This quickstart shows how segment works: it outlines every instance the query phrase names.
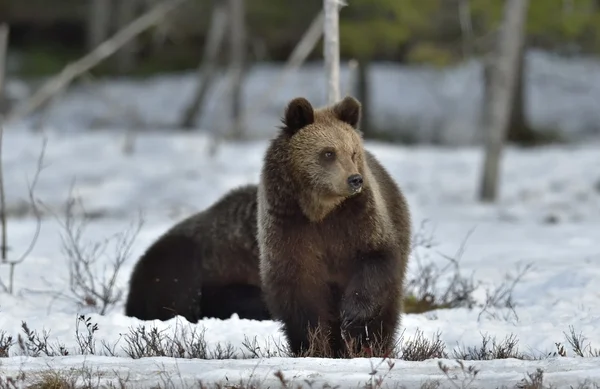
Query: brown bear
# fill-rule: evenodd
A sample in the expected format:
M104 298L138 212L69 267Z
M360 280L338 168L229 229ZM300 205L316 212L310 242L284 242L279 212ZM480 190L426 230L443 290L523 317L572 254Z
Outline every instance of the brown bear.
M125 315L144 320L167 320L180 314L193 324L203 317L228 318L235 312L241 318L261 320L271 319L262 297L259 272L259 259L256 237L257 185L247 185L232 190L206 209L181 221L156 240L141 257L133 270L125 310Z
M280 131L267 148L258 188L258 241L260 253L260 272L265 300L273 318L280 320L291 351L295 356L303 355L340 357L354 355L377 345L383 354L392 350L395 332L400 324L404 281L411 243L411 222L407 202L396 183L371 153L365 150L359 126L362 105L355 98L347 97L332 106L314 109L306 99L300 97L289 101ZM317 328L324 339L315 335Z

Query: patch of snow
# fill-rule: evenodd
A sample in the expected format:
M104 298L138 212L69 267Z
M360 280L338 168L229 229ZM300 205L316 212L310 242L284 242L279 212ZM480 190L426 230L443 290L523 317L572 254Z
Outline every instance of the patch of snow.
M401 138L452 145L465 145L480 142L482 137L478 121L482 98L481 63L473 60L449 68L437 69L375 62L370 68L372 125ZM152 128L175 128L195 89L195 70L186 73L157 76L141 80L125 80L121 78L99 81L91 85L77 85L55 102L47 113L43 113L43 120L49 128L70 132L90 127L118 129L135 126L136 120ZM527 55L525 110L531 125L542 130L558 130L566 137L581 140L600 133L600 113L597 109L597 103L600 99L600 62L593 59L576 58L570 59L532 49ZM317 62L306 65L285 79L277 90L266 98L262 95L270 89L282 70L282 64L257 64L249 70L243 89L244 105L250 112L245 124L248 136L263 139L271 136L288 101L297 96L307 97L315 106L325 104L323 64ZM228 131L230 114L226 91L228 83L223 73L215 78L215 82L203 111L205 115L198 124L198 128L221 132ZM352 93L348 65L343 63L340 70L342 94ZM29 117L13 126L24 128L34 126L41 118ZM18 88L18 96L23 97L22 88ZM254 111L264 104L261 112Z
M121 358L92 356L86 357L75 356L58 358L37 358L15 357L5 360L0 368L5 374L14 376L22 371L28 376L49 368L58 371L76 371L84 368L101 378L100 383L112 382L118 384L119 378L126 379L131 388L147 388L165 381L172 389L195 387L198 383L245 384L256 384L258 388L282 388L280 380L273 374L280 370L289 387L318 388L328 384L342 388L361 388L368 384L374 384L379 377L384 377L382 387L421 388L425 382L441 382L440 388L467 387L471 388L494 389L501 387L513 387L538 368L544 369L544 387L565 388L574 387L586 381L598 382L600 378L600 359L555 358L542 361L499 360L467 362L466 366L474 366L479 372L473 380L465 379L462 371L453 360L439 360L449 367L448 373L450 377L457 377L452 383L439 369L437 360L418 362L397 361L390 371L386 362L379 366L380 360L374 359L335 360L309 358L298 359L276 358L253 360L222 361L216 360L176 360L164 357L135 360ZM370 376L374 366L378 366L376 375ZM462 386L463 380L471 385Z

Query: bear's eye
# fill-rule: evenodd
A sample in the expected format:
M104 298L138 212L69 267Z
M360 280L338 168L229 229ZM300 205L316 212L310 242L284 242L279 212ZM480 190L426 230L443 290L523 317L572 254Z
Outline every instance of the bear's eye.
M354 152L353 152L352 156L352 160L354 161L356 157L356 154L358 153Z
M326 159L333 159L335 156L335 152L331 150L325 150L323 153L323 157Z

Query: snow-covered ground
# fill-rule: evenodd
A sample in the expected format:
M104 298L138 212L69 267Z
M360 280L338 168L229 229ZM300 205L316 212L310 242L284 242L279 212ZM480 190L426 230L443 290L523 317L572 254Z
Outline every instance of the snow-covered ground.
M600 146L596 144L538 149L531 151L510 149L504 154L501 197L497 205L481 205L475 201L482 154L477 148L446 149L427 147L402 147L368 142L368 146L387 167L407 194L416 231L426 220L426 231L438 244L431 249L420 248L422 254L442 265L447 262L438 252L453 256L473 228L460 261L461 273L483 283L474 296L482 303L486 292L528 264L533 264L513 292L517 316L496 310L496 315L479 315L481 309L455 309L405 316L403 323L405 340L414 337L418 330L430 339L438 331L447 348L481 345L481 333L501 340L512 333L518 338L520 351L539 356L556 351L555 341L566 344L564 332L571 326L600 348L600 293L596 285L600 275ZM61 133L49 131L44 166L35 191L45 213L39 240L29 257L15 269L15 295L0 295L0 328L16 337L24 320L33 331L50 330L50 342L61 342L77 355L75 333L77 313L86 313L70 298L67 259L61 249L60 226L47 210L61 214L72 184L88 212L96 216L83 235L83 244L98 242L114 233L125 231L141 209L146 221L117 280L118 287L125 288L131 270L141 252L174 222L210 204L230 188L257 180L265 141L223 145L213 159L207 155L208 138L197 134L149 134L138 137L133 155L121 153L122 138L113 132ZM130 380L142 384L159 380L155 372L162 369L173 376L175 386L201 377L205 382L247 379L250 375L274 383L272 373L279 367L287 377L301 382L304 378L351 386L362 385L369 379L370 360L343 361L267 359L213 361L160 358L129 360L124 350L124 334L142 322L124 316L122 302L104 316L91 313L90 318L100 327L95 336L99 350L103 341L115 346L116 357L23 358L16 344L10 351L12 358L0 360L0 374L14 375L20 370L90 366L109 377L114 367L131 373ZM33 176L42 142L41 136L9 129L5 132L3 154L8 221L9 256L16 257L25 250L35 230L35 221L27 209L27 183ZM578 379L600 379L600 359L589 360L554 358L537 362L505 361L470 362L481 370L475 387L511 386L540 366L546 371L546 382L576 384ZM170 331L204 328L209 349L230 343L238 356L249 353L241 344L248 338L274 353L282 341L278 323L233 319L223 321L208 319L194 326L179 320L147 323ZM398 362L385 381L415 387L428 378L443 378L436 362ZM0 265L2 281L7 281L9 267ZM413 275L417 268L415 260L409 265ZM113 261L108 255L99 266Z
M85 365L107 380L129 374L129 381L143 387L168 381L179 388L196 381L231 383L264 379L264 387L278 387L274 372L281 368L285 377L301 384L304 379L346 387L360 387L370 380L371 365L381 362L375 359L331 360L283 358L277 351L283 342L278 322L241 320L236 317L224 321L207 319L193 326L181 319L147 323L123 316L123 300L103 316L78 305L69 289L68 260L62 246L60 223L71 188L93 218L81 237L86 248L128 228L142 210L144 223L116 280L116 286L126 292L128 279L139 255L174 222L208 206L234 186L257 181L266 140L222 144L214 158L208 155L210 143L204 132L149 131L138 134L132 155L122 153L127 124L121 113L133 106L152 129L173 126L193 88L189 74L142 81L102 81L100 93L77 89L53 105L44 125L48 140L43 168L35 189L43 217L38 241L27 258L14 269L14 294L0 293L0 330L17 337L23 321L36 332L49 331L49 343L66 345L70 357L25 357L15 344L8 358L0 358L0 377L15 376L21 369L30 377L45 369L78 369ZM569 358L553 357L537 361L504 360L467 362L480 370L473 387L510 387L540 366L545 372L545 382L561 388L591 379L600 382L600 358L575 358L564 337L571 329L586 336L586 344L600 348L600 292L596 285L600 277L600 138L580 145L556 146L531 150L506 149L502 163L501 194L495 206L476 202L483 154L478 147L397 146L371 142L366 144L394 176L408 197L416 233L424 225L424 236L431 236L436 244L432 248L418 247L419 258L441 267L465 245L460 260L460 273L480 283L473 296L479 304L485 303L486 293L530 266L512 292L516 311L493 309L481 315L482 307L441 310L402 318L405 342L421 333L431 339L437 332L449 352L458 347L480 346L483 333L500 340L514 333L521 352L540 357L556 351L556 342L564 343ZM438 72L380 67L372 71L377 92L372 99L381 120L397 123L396 112L405 120L419 119L421 140L431 140L436 125L451 144L472 139L479 96L476 63L452 71ZM533 53L528 103L535 125L551 127L557 124L574 135L599 131L600 65L592 63L571 62ZM27 248L37 229L29 204L27 185L33 178L42 142L41 134L29 132L30 120L6 126L2 154L8 225L9 258L18 258ZM126 334L142 323L170 332L203 331L209 350L229 344L237 357L249 356L243 344L249 340L273 358L222 360L190 360L166 358L130 359L126 352ZM307 83L308 77L323 77L317 64L293 76L268 103L265 111L248 124L263 138L272 136L286 100L304 94L316 104L322 103L319 78ZM383 385L417 387L427 380L440 380L443 387L451 387L435 361L411 362L398 360ZM114 348L115 356L78 355L77 314L86 314L97 325L96 350L103 350L102 342ZM273 71L263 66L249 79L246 94L253 97L274 81ZM225 112L217 99L211 101L203 128L219 129ZM109 249L96 265L99 276L110 269L114 252ZM0 264L0 281L8 283L10 266ZM410 278L419 272L416 255L410 263ZM454 361L443 361L460 377ZM387 369L386 362L377 370L383 375Z

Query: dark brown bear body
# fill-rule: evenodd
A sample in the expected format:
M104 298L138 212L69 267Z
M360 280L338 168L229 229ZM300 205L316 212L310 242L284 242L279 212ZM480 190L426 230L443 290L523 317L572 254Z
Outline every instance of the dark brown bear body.
M130 282L130 289L125 308L125 315L145 320L157 319L165 321L179 314L191 322L196 322L203 317L229 318L235 312L242 318L265 320L271 318L262 297L259 273L259 261L256 234L257 185L248 185L231 191L208 208L176 224L148 248L134 268Z
M260 252L260 270L266 302L273 317L281 321L292 352L296 355L309 355L342 356L362 350L368 340L378 344L382 353L391 348L402 310L403 283L410 250L410 216L405 198L391 177L373 155L365 150L358 128L361 107L357 100L347 97L336 105L315 110L305 98L296 98L287 107L282 130L267 149L258 190L258 240ZM309 341L309 330L318 327L329 338L325 341ZM345 349L347 344L353 344L352 350Z

